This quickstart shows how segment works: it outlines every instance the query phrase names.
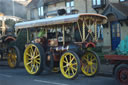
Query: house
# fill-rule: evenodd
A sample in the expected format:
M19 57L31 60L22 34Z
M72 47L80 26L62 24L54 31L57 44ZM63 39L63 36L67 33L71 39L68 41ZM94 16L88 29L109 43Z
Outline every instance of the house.
M12 0L0 0L0 13L2 13L7 16L14 16L19 17L25 19L26 19L26 7L23 5L19 3Z
M61 9L66 9L68 15L69 14L70 14L72 9L74 9L74 0L70 1L62 0L32 0L32 1L29 5L28 3L27 10L28 8L27 13L27 17L28 15L27 19L30 20L43 18L50 17L58 16L58 12L57 11Z
M28 8L27 13L27 19L30 20L44 18L48 17L48 18L56 16L58 16L58 12L57 10L61 9L65 9L67 13L65 14L72 14L73 10L75 10L79 13L97 13L102 14L108 17L108 23L104 25L103 26L104 29L102 29L99 35L100 42L99 46L102 46L104 50L107 49L108 51L113 50L115 50L120 42L120 41L124 39L127 34L128 36L128 29L127 31L128 23L128 0L32 0L32 2L26 7Z
M26 6L33 0L12 0L14 1L21 4L25 6Z
M97 13L100 13L108 17L108 23L104 26L103 35L104 36L103 40L103 44L104 48L102 49L107 49L114 50L116 49L120 42L120 41L124 39L127 34L128 36L128 29L127 31L128 23L128 0L92 0L92 8L94 8Z

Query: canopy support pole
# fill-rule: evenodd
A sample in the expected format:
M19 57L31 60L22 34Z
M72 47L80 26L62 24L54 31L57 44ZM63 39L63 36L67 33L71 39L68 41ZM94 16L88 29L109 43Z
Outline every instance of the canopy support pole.
M97 41L97 21L95 21L95 41Z
M63 47L65 44L65 27L64 24L62 30L63 28Z
M83 38L82 42L86 41L85 40L85 28L84 17L83 20Z
M27 29L27 43L29 43L29 29Z
M73 40L75 36L74 37L75 33L75 27L76 26L72 25L73 29L72 30L73 32L72 35Z
M80 35L82 41L82 32L81 34L79 22L77 22L78 28Z

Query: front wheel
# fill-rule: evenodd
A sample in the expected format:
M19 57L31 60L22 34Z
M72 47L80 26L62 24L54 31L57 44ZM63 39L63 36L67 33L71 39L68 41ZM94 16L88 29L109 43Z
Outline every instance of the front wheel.
M77 54L71 51L69 51L65 52L61 57L60 62L60 70L63 76L68 79L73 79L77 77L79 72L80 72L80 60Z
M99 70L100 64L100 60L98 56L97 56L95 52L91 51L86 51L85 53L81 58L81 65L82 63L81 69L84 75L88 77L92 77L92 76L96 75L96 74Z
M117 66L114 73L114 77L115 77L117 81L120 81L118 82L122 85L127 85L128 83L128 65L126 64L120 64L122 65Z
M43 69L43 57L45 57L45 53L43 47L42 49L41 45L36 43L37 44L29 44L26 48L24 54L24 64L25 68L29 74L33 75L37 75L41 73Z
M8 54L8 64L10 68L14 68L18 67L21 60L21 57L20 52L18 48L19 47L14 46L12 47L11 47L7 50L9 51Z

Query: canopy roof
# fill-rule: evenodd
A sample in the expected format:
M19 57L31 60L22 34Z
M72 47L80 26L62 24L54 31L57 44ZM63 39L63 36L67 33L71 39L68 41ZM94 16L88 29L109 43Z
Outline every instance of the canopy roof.
M76 21L80 20L81 17L87 18L85 17L89 18L88 17L92 18L98 22L96 23L103 24L107 22L107 17L104 16L99 14L91 14L85 13L87 14L83 13L82 14L78 14L70 15L62 16L51 18L37 20L31 21L22 22L15 24L15 28L17 29L30 28L37 27L41 27L42 26L43 27L48 26L61 25L71 23L78 22Z

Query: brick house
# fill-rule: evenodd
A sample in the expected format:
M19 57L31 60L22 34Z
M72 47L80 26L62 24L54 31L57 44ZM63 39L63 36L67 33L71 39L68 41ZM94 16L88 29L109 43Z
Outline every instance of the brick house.
M104 25L103 24L104 30L102 30L102 34L100 31L100 37L99 35L100 40L100 44L98 45L103 46L104 51L106 48L108 51L113 50L115 50L118 45L120 42L120 41L124 39L127 34L128 36L128 29L127 31L128 23L128 0L34 0L26 7L28 8L27 15L27 19L30 20L43 18L50 17L58 16L57 10L62 9L64 8L67 12L67 14L71 14L72 10L76 10L80 13L97 13L102 14L108 17L108 23Z

